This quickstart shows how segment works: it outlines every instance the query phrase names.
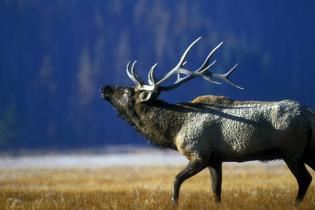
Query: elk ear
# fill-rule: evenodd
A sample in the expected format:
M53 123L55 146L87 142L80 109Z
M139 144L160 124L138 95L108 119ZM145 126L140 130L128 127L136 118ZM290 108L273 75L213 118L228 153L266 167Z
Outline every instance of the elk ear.
M157 98L159 96L159 92L155 91L144 91L140 93L139 98L140 96L140 101L143 102L144 102Z

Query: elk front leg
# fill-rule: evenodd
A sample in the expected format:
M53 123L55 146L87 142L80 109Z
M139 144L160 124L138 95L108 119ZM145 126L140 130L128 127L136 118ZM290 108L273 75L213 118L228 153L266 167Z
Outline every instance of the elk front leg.
M307 170L302 160L297 160L285 159L285 161L288 167L295 177L298 183L298 187L299 185L297 196L295 201L295 205L297 205L302 202L303 199L312 180L312 177Z
M190 160L189 164L188 164L184 170L183 170L178 174L177 175L174 182L174 190L172 198L173 203L176 204L177 204L179 195L180 187L183 182L187 179L195 175L201 171L206 167L201 161L197 160Z
M210 172L211 182L211 187L215 200L216 203L220 203L221 201L221 194L222 176L222 163L219 163L213 166L209 166L208 168Z

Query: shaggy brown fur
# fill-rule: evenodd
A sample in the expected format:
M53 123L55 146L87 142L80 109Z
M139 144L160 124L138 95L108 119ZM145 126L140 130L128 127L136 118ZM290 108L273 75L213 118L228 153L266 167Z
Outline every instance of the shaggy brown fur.
M194 103L202 103L207 104L224 105L231 105L235 102L234 101L224 96L204 95L206 96L200 96L196 98L191 102Z
M191 101L191 103L196 104L204 104L220 106L226 106L239 105L258 104L269 104L273 102L267 101L243 101L233 100L227 97L223 96L207 95L203 95L205 96L200 96Z

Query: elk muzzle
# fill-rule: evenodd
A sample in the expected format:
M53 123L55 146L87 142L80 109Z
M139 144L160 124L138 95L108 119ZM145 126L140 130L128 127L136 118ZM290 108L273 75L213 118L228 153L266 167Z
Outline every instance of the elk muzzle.
M101 94L102 98L109 101L113 93L114 92L112 87L109 85L104 85L106 86L102 86L100 89Z

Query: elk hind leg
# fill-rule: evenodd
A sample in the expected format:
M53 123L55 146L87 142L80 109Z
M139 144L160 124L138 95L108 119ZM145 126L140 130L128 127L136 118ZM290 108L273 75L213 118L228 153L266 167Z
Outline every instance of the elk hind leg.
M311 182L312 178L308 171L307 170L302 160L297 160L285 159L285 161L288 167L292 173L295 177L298 183L299 188L298 191L295 202L295 205L297 205L302 201Z
M210 172L211 182L211 187L215 200L216 203L220 203L221 201L221 195L222 177L222 163L220 163L213 166L209 166L208 168Z

